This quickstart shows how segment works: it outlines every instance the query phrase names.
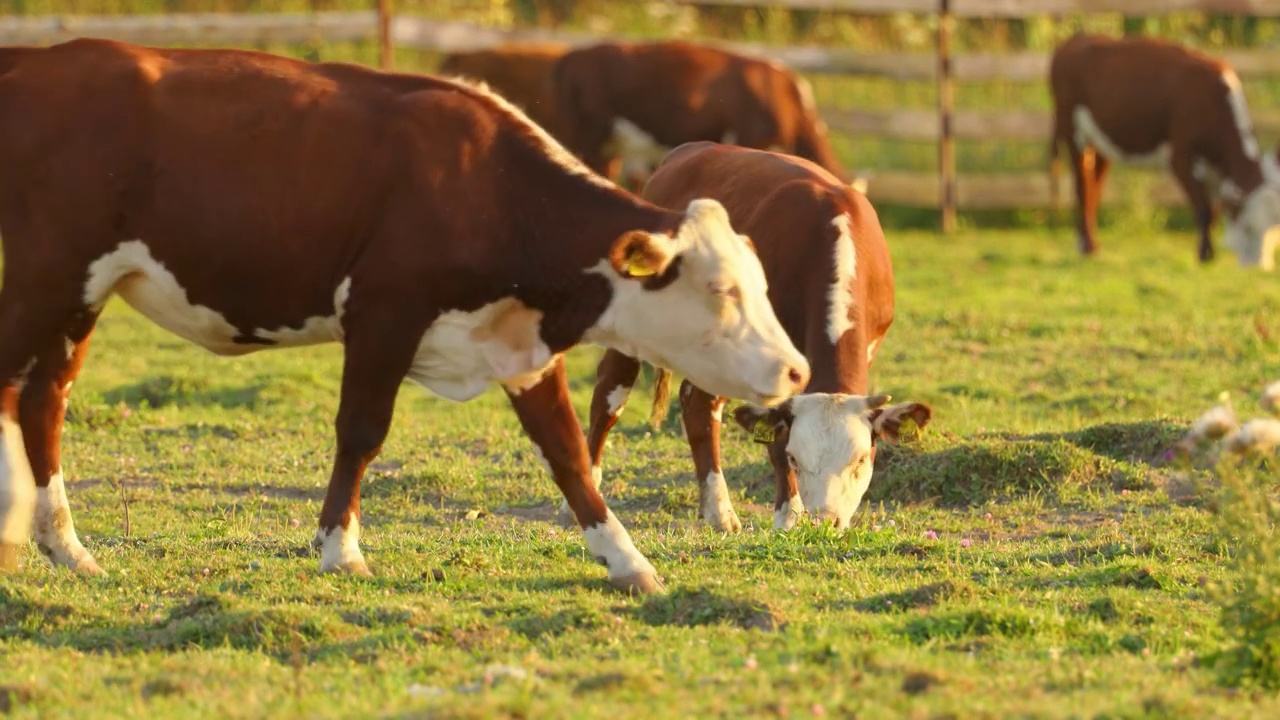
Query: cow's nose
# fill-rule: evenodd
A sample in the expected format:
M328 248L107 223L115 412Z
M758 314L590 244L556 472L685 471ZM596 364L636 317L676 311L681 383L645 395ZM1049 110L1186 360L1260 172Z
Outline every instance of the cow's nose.
M793 392L797 393L803 391L808 384L809 376L809 372L808 368L798 367L793 366L787 369L786 375L788 380L791 384Z
M823 510L817 510L813 512L813 516L817 520L819 524L831 524L839 527L840 523L839 516L834 512L825 509Z

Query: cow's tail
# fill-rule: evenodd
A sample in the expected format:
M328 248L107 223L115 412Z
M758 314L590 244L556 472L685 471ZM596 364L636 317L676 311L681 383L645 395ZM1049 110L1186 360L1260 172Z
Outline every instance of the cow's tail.
M670 400L671 372L667 369L654 366L655 371L653 399L649 421L650 426L655 432L659 429L666 416Z

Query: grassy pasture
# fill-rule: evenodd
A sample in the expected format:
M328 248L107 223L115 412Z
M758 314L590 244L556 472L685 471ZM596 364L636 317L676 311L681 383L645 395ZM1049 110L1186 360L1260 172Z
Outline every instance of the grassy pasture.
M0 705L19 717L628 717L649 714L900 717L1260 717L1280 711L1275 697L1222 690L1203 660L1226 643L1208 585L1226 580L1232 544L1215 530L1209 473L1165 459L1164 449L1224 389L1244 408L1264 381L1280 376L1276 352L1280 283L1223 261L1196 267L1190 235L1105 233L1101 258L1083 261L1067 232L967 232L951 240L909 231L890 234L898 282L898 317L873 371L875 389L935 405L936 423L918 444L880 453L871 499L848 532L805 526L785 535L770 530L772 490L763 456L740 432L726 432L726 474L747 531L727 538L699 525L692 467L674 419L657 435L643 425L648 395L639 392L611 442L605 476L606 497L668 582L667 596L632 600L610 591L579 536L550 524L558 498L497 390L460 406L405 386L390 438L364 489L365 551L375 578L320 577L307 550L327 479L341 358L337 345L221 360L168 336L116 300L105 315L72 400L64 460L76 527L110 577L84 580L49 568L31 547L21 572L0 578ZM585 417L597 349L572 354L573 401Z

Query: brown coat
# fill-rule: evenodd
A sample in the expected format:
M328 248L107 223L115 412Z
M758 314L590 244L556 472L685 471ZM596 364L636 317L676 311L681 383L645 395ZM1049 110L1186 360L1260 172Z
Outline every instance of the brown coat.
M442 60L437 72L447 75L458 76L482 82L526 112L530 118L555 135L553 96L551 81L552 71L556 63L569 48L565 43L543 43L509 44L488 49L448 54Z
M502 98L443 78L382 73L346 64L311 64L260 53L224 50L161 50L99 40L78 40L46 49L0 48L0 228L4 253L0 306L0 410L0 484L35 484L37 541L52 561L91 573L99 568L74 535L61 483L60 436L66 399L103 303L116 294L159 325L220 355L340 340L345 348L333 470L316 534L323 571L368 572L359 549L359 483L389 429L398 386L406 378L459 402L500 383L584 529L591 552L607 564L615 586L654 591L658 577L591 486L585 442L568 397L561 353L584 340L677 361L688 372L752 396L786 397L807 382L807 363L787 341L767 302L760 266L715 201L692 202L685 211L664 211L595 175ZM9 530L34 509L14 507L11 488L0 487L0 564L17 554ZM724 316L712 285L741 288L738 316ZM16 422L25 441L30 470L12 458ZM649 323L654 314L679 317L676 323Z
M610 147L618 119L627 121L668 149L686 142L705 140L791 153L817 162L842 181L848 180L828 141L826 127L816 110L809 85L801 76L775 63L685 41L645 43L611 42L570 51L556 66L554 80L561 139L592 168L605 173L617 155Z
M1228 238L1245 265L1270 264L1260 247L1267 229L1280 222L1280 193L1264 190L1259 151L1239 78L1226 63L1168 41L1143 37L1117 39L1079 33L1061 44L1052 57L1049 80L1054 103L1053 156L1064 146L1068 148L1076 186L1080 248L1086 255L1096 252L1096 217L1103 187L1111 162L1143 164L1171 170L1192 204L1200 234L1199 255L1202 262L1213 258L1213 248L1209 232L1214 216L1213 196L1219 194L1229 219Z

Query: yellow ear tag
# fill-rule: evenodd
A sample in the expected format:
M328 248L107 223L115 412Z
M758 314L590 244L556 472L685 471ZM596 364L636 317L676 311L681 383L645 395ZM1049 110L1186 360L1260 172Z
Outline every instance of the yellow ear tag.
M655 274L655 270L651 267L646 266L642 264L640 258L632 257L627 260L626 270L629 275L633 277L643 277L650 276Z
M753 426L752 435L752 440L757 443L764 444L769 444L775 441L777 434L777 430L774 424L770 422L767 418L759 418Z

